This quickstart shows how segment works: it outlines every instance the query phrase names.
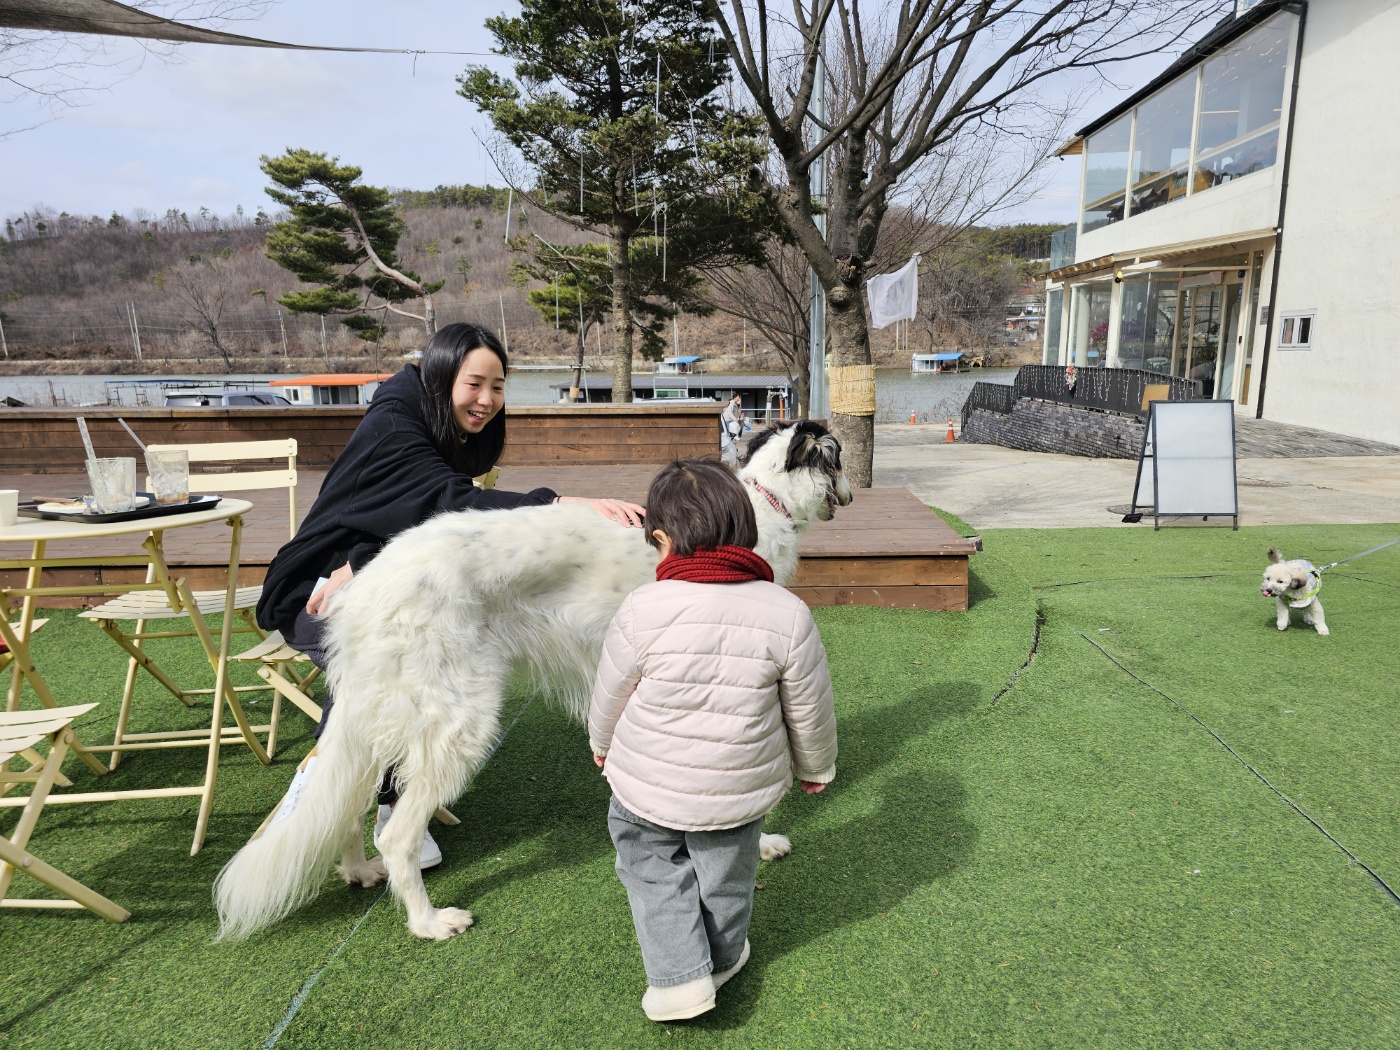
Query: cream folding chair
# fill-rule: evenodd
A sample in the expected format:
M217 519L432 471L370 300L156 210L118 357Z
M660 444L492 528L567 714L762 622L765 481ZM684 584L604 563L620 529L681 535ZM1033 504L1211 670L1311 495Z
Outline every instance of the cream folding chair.
M111 751L110 769L117 769L123 751L163 748L208 746L209 732L202 730L131 733L127 730L138 671L144 669L187 708L193 706L197 697L213 694L213 689L183 687L144 651L142 643L152 639L191 637L201 633L196 627L156 632L147 629L148 622L189 618L188 609L175 609L164 593L156 591L126 593L78 615L96 622L130 657L113 745L88 747L93 751ZM272 469L238 472L190 473L190 493L236 492L282 488L288 489L290 535L295 535L297 520L297 443L294 438L259 441L148 445L151 451L184 450L192 463L242 463L250 461L276 461ZM252 614L262 592L261 585L236 588L235 615L243 622L233 628L233 633L251 633L264 638ZM265 762L275 753L282 695L274 690L269 723L249 727L252 733L266 733L265 754L257 754ZM225 590L192 591L199 616L222 612L225 602ZM238 725L225 727L221 744L234 744L251 741ZM266 686L231 686L229 702L239 716L238 693L266 691ZM152 549L153 563L147 575L147 584L158 580L154 559L163 559L163 552ZM134 631L125 631L118 624L135 620Z
M30 784L34 785L10 839L0 838L0 907L36 909L85 908L112 922L122 922L131 916L127 910L33 855L26 849L53 784L72 785L59 771L73 738L71 721L95 707L94 703L61 708L0 713L0 785ZM63 899L12 898L8 895L13 876L19 870L61 894ZM29 769L21 771L8 768L16 758L30 762ZM42 756L33 748L45 739L49 744L48 756Z

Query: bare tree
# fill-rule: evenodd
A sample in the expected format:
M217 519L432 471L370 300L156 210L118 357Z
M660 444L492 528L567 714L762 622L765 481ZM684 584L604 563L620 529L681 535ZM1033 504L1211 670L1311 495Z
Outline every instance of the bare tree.
M181 320L203 336L221 356L228 371L233 371L232 353L224 329L226 308L233 304L239 285L226 258L222 254L208 260L193 254L184 262L165 271L165 279L181 305Z
M766 259L761 266L718 268L707 273L708 281L703 295L718 311L751 323L769 341L782 362L785 373L797 390L797 415L809 417L810 371L809 345L810 321L807 301L808 269L805 257L796 247L775 242L769 245Z
M873 390L868 325L862 292L866 269L879 246L882 224L898 193L934 158L956 158L964 144L1020 142L1047 123L1060 124L1071 107L1062 94L1054 95L1051 77L1078 70L1100 73L1107 65L1164 51L1222 6L1221 0L903 0L898 5L857 0L792 0L790 19L785 19L764 0L711 0L710 14L719 23L737 73L770 135L775 164L753 172L754 180L814 269L827 297L833 385L832 426L845 445L847 473L857 485L870 485L873 459ZM825 235L817 221L823 210L813 194L813 170L820 163L830 172ZM815 105L820 65L829 60L832 86L823 115Z

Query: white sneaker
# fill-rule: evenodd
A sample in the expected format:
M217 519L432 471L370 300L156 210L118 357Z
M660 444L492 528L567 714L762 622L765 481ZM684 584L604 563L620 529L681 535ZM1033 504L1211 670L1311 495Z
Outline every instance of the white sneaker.
M641 1003L646 1015L652 1021L671 1021L688 1019L715 1008L715 993L710 974L682 984L665 987L648 987Z
M318 756L311 756L307 761L304 769L298 769L276 813L270 822L269 827L275 825L290 816L298 803L300 795L309 779L311 771L318 760Z
M746 938L739 960L728 970L712 972L711 976L714 988L717 990L725 983L742 969L749 959L750 955L750 945Z
M425 829L420 858L420 870L426 870L441 864L443 857L441 851L429 832ZM381 804L378 809L373 835L374 845L379 848L381 831L392 815L393 806Z

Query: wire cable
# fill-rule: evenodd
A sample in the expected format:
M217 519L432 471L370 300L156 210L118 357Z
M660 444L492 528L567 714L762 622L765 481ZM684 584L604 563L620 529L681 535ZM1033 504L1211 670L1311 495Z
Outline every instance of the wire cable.
M1276 787L1268 778L1252 765L1206 723L1187 707L1156 686L1142 678L1126 666L1095 640L1082 632L1077 632L1084 640L1097 649L1117 667L1136 681L1166 699L1199 725L1242 765L1280 799L1328 839L1357 866L1367 873L1376 884L1393 903L1400 906L1400 895L1380 876L1314 818Z

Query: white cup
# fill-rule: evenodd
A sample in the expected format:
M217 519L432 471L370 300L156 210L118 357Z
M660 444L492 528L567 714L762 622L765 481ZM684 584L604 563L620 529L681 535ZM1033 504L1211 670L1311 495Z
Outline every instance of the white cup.
M12 489L0 489L0 527L15 526L18 521L18 511L19 491Z

